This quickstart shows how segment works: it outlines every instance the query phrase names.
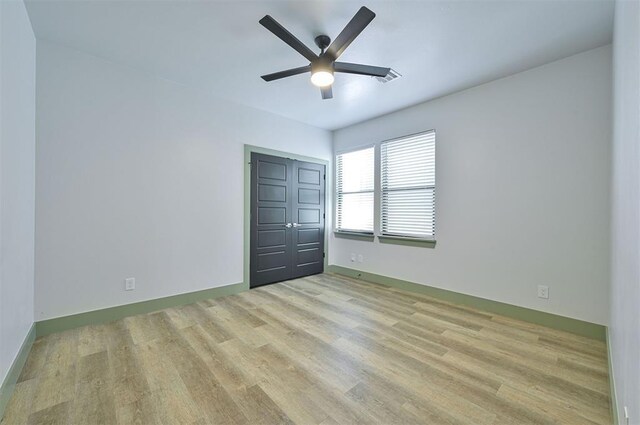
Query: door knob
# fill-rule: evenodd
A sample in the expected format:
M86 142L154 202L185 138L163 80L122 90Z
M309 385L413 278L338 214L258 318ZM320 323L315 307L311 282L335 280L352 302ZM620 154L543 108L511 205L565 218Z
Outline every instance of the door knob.
M291 228L292 227L292 223L289 223L285 224L286 229L287 228Z
M301 226L301 224L295 223L293 223L293 227L296 228Z

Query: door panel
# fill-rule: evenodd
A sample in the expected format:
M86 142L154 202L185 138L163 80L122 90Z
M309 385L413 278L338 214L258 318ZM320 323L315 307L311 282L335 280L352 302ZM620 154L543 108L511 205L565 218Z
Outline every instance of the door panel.
M324 258L325 184L325 169L324 165L253 153L251 157L251 208L250 288L270 283L323 272Z
M286 233L285 229L280 230L258 230L257 245L258 248L277 247L284 247L286 244Z
M325 181L325 165L299 161L294 161L293 172L293 185L292 214L295 219L293 230L293 278L319 273L323 273L324 261Z
M316 244L320 242L320 233L319 229L315 228L309 228L307 229L298 229L298 237L297 244L300 246L308 244Z
M283 269L287 267L288 259L285 250L278 251L259 253L257 259L257 267L258 271L262 272L266 272Z
M321 179L324 173L320 170L304 167L306 168L298 168L298 184L310 184L318 187L321 183ZM306 164L310 164L314 166L318 164L304 163Z
M320 205L320 190L316 189L307 189L299 188L298 193L298 202L301 204L307 204Z
M297 222L301 224L314 224L318 225L320 222L320 213L318 209L300 208L298 210L298 218Z
M319 248L317 247L305 249L301 249L299 246L298 251L298 266L305 266L317 263L321 255L319 252Z
M254 153L251 158L252 162L251 179L251 211L250 286L254 287L273 282L289 279L293 270L291 258L293 252L292 236L291 232L287 227L287 223L291 223L292 218L291 199L292 165L288 159L264 155L260 155Z
M282 202L286 202L286 187L281 185L260 184L259 187L258 200L261 201Z
M260 155L264 158L258 162L258 177L268 179L285 181L288 180L288 174L289 176L288 168L286 163L286 159L264 155ZM285 160L284 164L281 160Z
M277 224L284 225L288 222L287 219L287 209L282 207L258 207L258 225L262 225Z

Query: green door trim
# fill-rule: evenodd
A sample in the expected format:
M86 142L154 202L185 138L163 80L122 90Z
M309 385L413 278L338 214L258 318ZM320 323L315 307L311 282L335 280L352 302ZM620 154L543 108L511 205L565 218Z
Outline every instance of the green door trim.
M324 247L325 251L324 266L325 272L328 271L329 245L329 223L333 206L332 192L333 188L332 174L329 161L317 158L245 144L244 147L244 229L243 242L244 246L243 251L243 285L245 289L249 290L250 272L250 205L251 183L251 152L262 154L283 157L301 161L312 162L325 165L326 170L325 193L325 207L326 215L325 222Z

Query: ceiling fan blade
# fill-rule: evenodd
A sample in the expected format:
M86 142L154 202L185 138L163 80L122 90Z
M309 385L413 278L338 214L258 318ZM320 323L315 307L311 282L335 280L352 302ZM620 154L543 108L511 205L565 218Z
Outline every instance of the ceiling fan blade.
M333 98L332 89L332 87L330 86L326 86L328 87L321 88L322 99L329 99Z
M371 10L363 6L359 10L342 31L331 44L328 48L324 55L334 62L376 16Z
M298 39L269 15L266 15L258 22L287 44L311 62L317 60L318 56Z
M372 76L381 77L386 77L390 70L390 68L379 67L359 64L348 63L342 62L334 62L334 71L337 72L353 74Z
M300 67L286 70L274 73L261 76L262 79L267 82L280 79L287 77L296 75L311 71L311 65L306 66Z

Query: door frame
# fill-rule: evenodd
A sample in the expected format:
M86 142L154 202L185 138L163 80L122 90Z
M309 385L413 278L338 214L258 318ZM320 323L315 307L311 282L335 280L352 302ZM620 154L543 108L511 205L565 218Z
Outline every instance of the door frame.
M325 186L325 220L324 243L325 258L324 259L324 270L328 271L329 251L329 235L332 222L333 200L333 176L330 161L318 158L295 154L247 144L244 144L244 206L243 210L244 220L243 238L244 242L243 251L243 287L248 290L250 287L250 242L251 172L251 153L255 153L282 157L294 160L317 163L325 166L325 173L326 177Z

